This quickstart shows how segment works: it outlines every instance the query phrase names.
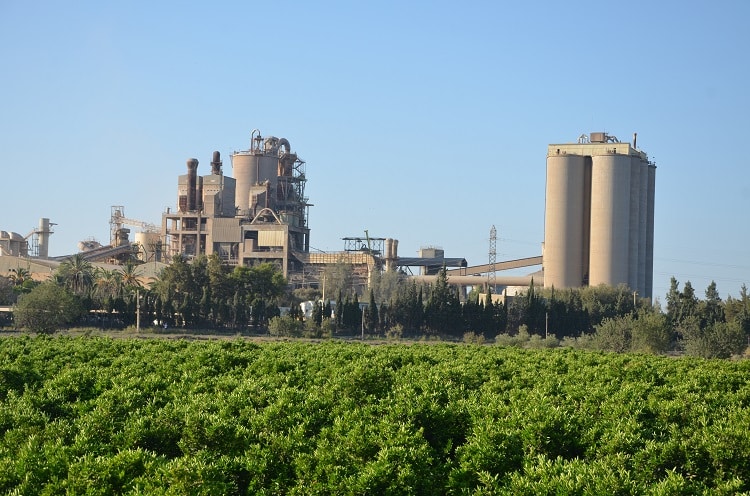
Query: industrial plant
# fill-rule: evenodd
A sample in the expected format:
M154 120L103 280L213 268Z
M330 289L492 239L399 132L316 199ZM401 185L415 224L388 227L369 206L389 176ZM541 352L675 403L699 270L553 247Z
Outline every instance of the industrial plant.
M275 264L293 287L320 287L325 267L343 263L354 267L356 291L364 292L374 271L398 270L410 277L429 283L444 266L451 284L500 288L527 287L530 282L547 287L568 288L602 284L624 284L644 297L652 297L655 167L644 152L637 149L635 134L631 145L605 133L582 134L576 143L548 145L544 242L541 256L496 262L494 225L491 230L487 264L469 266L464 258L449 258L440 247L422 247L418 257L399 257L397 238L371 237L365 229L363 235L343 237L342 252L311 251L308 218L311 204L305 194L306 164L292 149L289 139L262 135L258 129L251 131L248 149L231 153L232 176L226 175L220 152L213 152L208 173L200 175L198 158L187 159L185 173L178 176L175 204L162 213L160 225L125 217L124 205L110 207L110 244L105 246L91 239L79 243L80 255L96 264L116 265L132 259L143 263L142 277L154 277L175 255L190 259L199 255L218 255L228 266L250 266L266 262ZM38 227L26 236L0 230L0 274L21 266L46 277L67 256L50 259L48 251L52 222L42 218ZM498 276L505 270L538 267L525 276ZM131 226L138 229L132 242L129 235Z
M646 154L636 148L637 135L633 135L633 144L622 143L613 136L600 132L580 136L576 144L552 144L548 146L545 217L545 235L542 255L545 287L565 288L604 284L613 285L624 284L644 297L652 297L653 272L655 165L650 162Z

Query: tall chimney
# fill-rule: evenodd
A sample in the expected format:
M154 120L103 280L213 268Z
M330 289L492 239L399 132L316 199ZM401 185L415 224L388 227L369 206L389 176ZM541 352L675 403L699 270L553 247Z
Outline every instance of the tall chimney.
M196 189L197 177L197 169L199 161L195 157L187 160L188 175L187 196L187 211L196 211L196 199L197 193Z
M212 171L212 175L222 175L222 163L220 157L220 151L213 151L213 158L211 164Z

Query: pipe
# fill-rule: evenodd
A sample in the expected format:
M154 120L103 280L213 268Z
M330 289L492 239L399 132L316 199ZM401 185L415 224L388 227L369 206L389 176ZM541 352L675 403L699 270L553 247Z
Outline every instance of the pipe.
M515 286L530 286L532 279L537 287L543 286L543 275L537 274L534 276L497 276L495 280L496 285ZM484 285L487 281L487 277L475 276L463 276L447 274L447 280L449 284L462 285ZM434 283L437 279L438 275L416 275L409 277L417 282Z
M257 129L253 129L251 132L251 138L250 149L253 150L253 142L254 142L258 143L255 149L259 149L260 147L260 142L262 138L261 139L260 131ZM255 137L256 132L257 133L257 137Z

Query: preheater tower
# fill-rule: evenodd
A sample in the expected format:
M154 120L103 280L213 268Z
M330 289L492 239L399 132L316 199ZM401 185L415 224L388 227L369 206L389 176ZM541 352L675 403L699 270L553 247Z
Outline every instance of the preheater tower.
M644 297L652 297L653 269L653 235L655 168L644 152L636 149L635 134L632 146L604 133L592 133L590 138L582 134L577 143L548 145L545 219L545 238L543 252L544 286L562 288L604 284L613 285L625 284Z

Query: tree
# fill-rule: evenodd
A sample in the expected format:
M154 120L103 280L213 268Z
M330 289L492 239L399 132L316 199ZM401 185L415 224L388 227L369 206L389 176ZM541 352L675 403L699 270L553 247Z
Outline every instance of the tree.
M325 296L330 295L336 295L340 291L346 294L350 293L352 289L354 277L354 269L352 264L340 261L333 265L326 266L323 272L322 279L325 289Z
M268 262L251 267L249 271L250 289L254 297L267 301L274 300L284 294L287 283L282 273L276 265Z
M700 305L700 312L702 319L704 325L710 325L716 322L724 321L724 310L722 306L722 301L717 290L716 282L711 281L705 292L706 299Z
M182 311L192 311L190 300L196 301L196 305L203 293L199 291L194 283L193 274L190 266L182 255L177 255L172 258L172 263L163 269L157 279L151 286L161 300L162 310L162 319L170 323L176 319L186 326L192 325L192 315L185 315Z
M698 325L693 325L683 331L685 350L686 354L707 358L728 358L735 354L741 354L746 347L746 339L745 334L736 320L732 322L716 322L703 328Z
M98 308L107 312L110 316L115 311L124 311L123 287L122 280L117 271L112 271L100 268L94 269L94 279L92 295L94 299L94 305Z
M208 257L208 263L206 269L208 277L208 290L209 306L208 317L214 326L220 327L226 325L230 319L229 304L232 294L228 276L228 267L224 265L219 255L215 253Z
M369 302L366 315L366 328L370 333L374 333L378 329L379 319L378 308L375 302L375 298L373 290L371 288L369 296Z
M87 295L93 286L95 279L94 275L95 269L88 260L86 260L82 254L78 253L69 258L61 263L57 271L57 276L64 287L71 291L74 295L81 296Z
M14 310L14 319L19 326L33 332L45 334L51 334L60 328L68 326L82 316L84 312L79 300L68 290L49 281L36 287L29 293L22 296Z
M609 318L604 319L596 328L594 339L595 347L601 350L623 353L629 351L631 346L633 319L633 315L629 314L621 317Z
M377 270L374 270L370 285L375 294L375 298L377 302L388 302L392 300L398 295L399 289L402 283L403 276L395 270L388 270L381 273Z
M728 296L723 308L724 308L725 318L727 322L731 322L735 321L739 323L741 329L742 329L746 336L750 335L750 296L748 293L747 286L743 284L740 291L740 297L739 299Z
M343 317L345 309L344 304L342 297L342 292L343 291L339 290L337 296L335 308L334 322L335 328L339 329L343 327Z
M667 318L664 314L646 310L640 310L636 319L632 320L631 335L632 339L631 350L635 352L642 352L656 354L662 354L667 352L671 347L673 335L672 330Z
M315 301L313 306L311 319L315 324L318 328L321 324L323 319L323 303L320 301Z
M679 314L681 294L679 290L679 283L673 275L670 280L670 288L666 296L667 314L667 318L670 324L675 328L679 323Z
M695 292L690 281L686 281L683 287L683 290L680 295L680 303L678 313L678 322L691 317L698 315L698 299L695 294Z
M455 292L451 290L447 278L447 271L444 265L438 274L435 284L432 289L425 308L425 319L427 327L433 332L441 334L452 334L456 336L463 336L463 330L460 324L461 315L460 310L460 303Z
M0 276L0 305L8 305L14 303L17 299L15 294L13 290L14 286L9 277Z
M302 331L304 326L303 322L291 316L284 316L282 317L274 317L270 319L268 327L269 333L272 336L281 336L298 337L302 336Z
M17 295L28 293L40 283L32 279L30 271L25 268L19 267L17 268L9 269L10 274L9 277L12 287L12 291ZM13 298L14 303L18 298Z

